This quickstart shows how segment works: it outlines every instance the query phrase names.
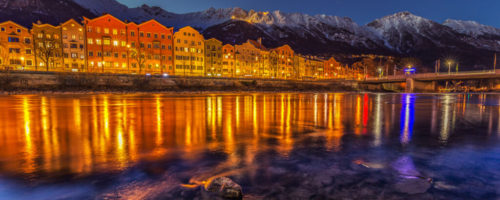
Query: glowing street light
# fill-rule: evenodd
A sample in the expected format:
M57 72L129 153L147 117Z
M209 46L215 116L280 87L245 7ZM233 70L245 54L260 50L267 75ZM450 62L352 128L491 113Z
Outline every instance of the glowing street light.
M451 60L449 60L445 63L447 63L449 70L448 74L451 74L451 66L453 63L453 61Z

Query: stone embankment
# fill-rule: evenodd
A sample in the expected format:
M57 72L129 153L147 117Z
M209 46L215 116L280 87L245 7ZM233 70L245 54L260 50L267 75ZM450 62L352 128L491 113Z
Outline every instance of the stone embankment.
M341 91L352 91L356 90L358 84L354 81L336 80L301 81L291 80L227 78L187 77L180 77L156 75L103 74L91 73L70 73L36 72L25 72L12 71L8 72L0 72L0 91L11 93L36 92L157 92L168 91L172 92L207 91L314 91L330 92Z

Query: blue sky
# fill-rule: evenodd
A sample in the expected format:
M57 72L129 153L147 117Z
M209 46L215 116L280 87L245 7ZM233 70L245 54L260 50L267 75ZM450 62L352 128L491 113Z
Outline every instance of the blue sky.
M417 15L434 20L440 23L449 18L463 20L473 20L483 24L494 26L500 29L500 0L117 0L130 7L135 7L144 4L159 6L170 12L183 13L204 10L210 7L221 8L236 7L240 7L248 10L252 9L260 11L280 10L286 12L300 12L310 14L324 14L350 17L359 24L365 24L375 19L401 11L409 11Z

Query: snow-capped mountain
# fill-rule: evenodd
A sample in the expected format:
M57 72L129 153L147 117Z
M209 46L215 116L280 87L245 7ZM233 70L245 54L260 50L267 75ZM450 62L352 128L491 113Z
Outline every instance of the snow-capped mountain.
M402 12L377 19L365 25L359 25L349 18L325 15L311 15L300 13L286 13L279 11L262 11L246 10L239 8L210 8L204 11L181 14L173 13L156 6L143 5L135 8L130 8L114 0L0 0L0 20L12 19L28 26L37 20L54 24L73 18L82 16L93 17L98 16L104 13L109 13L121 19L140 23L151 19L155 19L165 25L176 29L186 26L191 26L201 31L206 38L214 37L226 43L241 43L249 39L263 38L264 45L271 47L288 44L298 52L304 54L330 55L335 54L357 54L362 53L417 57L429 63L446 55L452 55L472 64L481 63L485 65L490 62L490 55L500 50L500 29L470 21L447 20L442 24L412 14L408 12Z
M496 36L496 37L500 36L500 29L490 26L483 25L478 23L479 22L471 21L467 21L448 19L442 24L446 26L447 26L460 33L476 37L485 36Z

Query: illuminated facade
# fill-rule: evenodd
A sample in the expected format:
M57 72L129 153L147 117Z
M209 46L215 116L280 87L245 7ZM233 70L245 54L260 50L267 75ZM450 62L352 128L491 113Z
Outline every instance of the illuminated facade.
M204 54L204 39L202 35L197 31L193 28L188 26L180 29L174 35L174 55L175 75L184 76L204 76L205 71Z
M289 45L284 45L270 50L264 46L261 39L249 40L242 44L235 45L225 44L214 38L205 40L203 36L196 30L189 26L179 29L175 34L173 28L169 28L154 20L150 20L139 24L123 21L109 14L92 19L83 17L82 24L72 19L57 26L38 23L33 25L31 32L27 29L11 21L0 23L0 65L1 69L72 72L110 73L160 75L256 78L283 79L287 80L348 78L355 77L356 72L345 68L333 58L325 60L312 56L297 55Z
M205 65L206 71L205 75L208 76L222 76L223 72L222 57L222 42L214 38L210 38L212 39L205 40Z
M24 27L11 21L0 23L0 69L25 70L35 70L33 51L32 36L27 28Z
M235 45L235 49L238 55L236 57L236 76L241 77L257 77L259 73L258 71L259 69L259 64L261 61L260 54L260 50L253 45L250 41L248 41L240 45Z
M62 34L63 64L63 71L80 72L86 71L86 63L85 42L85 38L83 26L74 20L72 19L60 25Z
M298 72L298 71L293 63L294 57L294 52L292 48L288 45L286 45L270 50L275 52L277 57L277 65L275 71L274 69L274 74L276 78L281 79L293 79L297 78Z
M135 45L135 48L142 52L144 60L144 72L151 74L174 74L172 48L173 50L173 28L168 28L164 26L155 20L151 20L146 22L142 23L137 26L138 38L138 42L139 46ZM129 34L134 30L129 27ZM134 48L130 46L131 49L134 49Z
M336 61L332 56L330 59L324 61L324 68L325 78L329 79L336 78L345 78L345 74L346 72L342 70L342 67L340 63Z
M127 24L120 20L109 14L104 15L93 19L84 18L84 28L86 32L88 63L88 72L115 73L129 73L128 63L129 59L128 58L129 50L127 47L127 41L128 37L127 30Z
M234 46L229 44L225 44L222 48L223 57L222 62L222 76L225 77L232 77L234 76L235 68L235 64L234 66L235 60L235 50Z

